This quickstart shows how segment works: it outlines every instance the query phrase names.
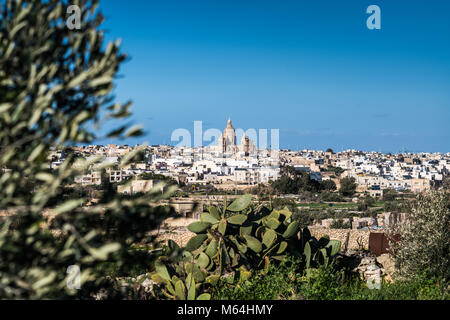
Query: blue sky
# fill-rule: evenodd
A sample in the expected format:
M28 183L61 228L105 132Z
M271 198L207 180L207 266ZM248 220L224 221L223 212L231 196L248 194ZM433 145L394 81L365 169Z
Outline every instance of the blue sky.
M116 95L118 101L133 100L133 123L143 123L147 132L145 137L127 141L131 144L146 142L153 144L169 143L172 130L184 127L193 133L193 120L202 120L204 129L213 128L224 129L228 117L232 118L235 128L280 128L280 147L295 149L356 149L389 152L409 151L450 152L450 1L365 1L361 0L323 1L227 0L141 1L103 0L100 7L106 18L104 28L108 30L108 39L122 38L122 49L132 57L120 70L122 78L117 81ZM366 26L366 7L376 3L381 9L381 30L369 30Z

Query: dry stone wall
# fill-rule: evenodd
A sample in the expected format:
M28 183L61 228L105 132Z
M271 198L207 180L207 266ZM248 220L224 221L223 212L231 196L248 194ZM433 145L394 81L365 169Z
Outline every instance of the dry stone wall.
M341 249L354 250L363 249L368 250L369 236L371 231L367 230L341 229L332 229L316 226L310 226L309 229L312 235L318 239L323 236L328 235L332 239L341 241ZM346 243L347 243L347 248L345 248ZM348 237L348 244L347 242Z
M341 249L352 250L356 250L363 249L368 250L369 238L369 234L374 231L365 230L343 229L331 229L316 225L308 227L312 235L318 239L323 236L328 235L330 239L341 240ZM191 222L198 221L194 219L167 219L163 224L163 228L158 232L154 232L158 235L157 240L161 241L165 243L170 239L175 241L181 246L186 245L187 241L195 234L187 230L187 227ZM347 247L345 248L345 243L347 243ZM348 237L348 244L347 242Z

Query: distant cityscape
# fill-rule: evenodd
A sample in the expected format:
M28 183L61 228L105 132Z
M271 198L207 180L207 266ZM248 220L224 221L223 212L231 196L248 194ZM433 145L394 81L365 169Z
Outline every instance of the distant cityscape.
M74 146L69 149L79 157L89 160L93 157L103 156L103 163L108 162L111 166L107 170L109 182L120 183L131 178L135 179L130 186L120 188L121 193L133 193L144 192L153 187L153 183L141 183L139 177L144 174L160 175L174 180L178 183L197 185L211 185L220 190L241 190L280 179L282 166L292 166L297 171L302 171L310 174L310 179L319 181L332 180L339 190L341 178L354 178L357 185L356 191L380 198L384 189L408 190L414 193L421 193L441 184L445 175L449 174L450 164L450 153L412 153L388 154L350 150L335 153L331 150L283 150L257 149L254 142L244 135L240 144L236 144L236 134L230 119L216 146L196 148L177 147L165 145L144 146L144 157L139 161L119 168L119 163L122 157L140 146L119 145L111 144L105 145ZM97 164L89 167L89 170L75 179L75 184L86 185L100 185L102 178ZM48 156L49 164L52 169L57 168L66 159L66 152L52 149Z
M108 0L0 0L0 300L93 301L145 300L156 318L159 301L173 300L160 306L165 318L281 317L281 312L299 313L309 301L331 300L348 301L385 300L450 300L450 93L450 18L450 0L433 6L426 2L381 1L377 5L355 1L166 1L133 1L129 4ZM301 301L300 308L289 302L280 309L273 300ZM317 311L343 314L348 310L324 307ZM13 305L10 311L26 310Z

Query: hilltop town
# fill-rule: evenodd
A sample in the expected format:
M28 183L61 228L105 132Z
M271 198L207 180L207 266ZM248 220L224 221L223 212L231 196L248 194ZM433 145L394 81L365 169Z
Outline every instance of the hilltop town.
M367 7L353 4L327 6L311 1L249 3L225 1L196 2L134 1L132 5L118 7L118 2L95 0L0 0L0 300L114 300L147 300L155 313L160 299L180 301L160 306L165 316L252 316L279 318L286 305L303 312L292 303L273 308L274 300L300 301L303 309L307 300L450 300L450 153L448 141L449 97L448 92L450 21L442 4L432 15L428 5L415 6L387 3ZM381 12L389 12L389 22L381 32ZM403 146L417 151L387 153ZM205 300L219 300L222 308L209 304ZM14 312L37 309L33 308L14 308Z
M104 145L72 146L69 151L82 158L88 159L99 156L103 157L103 161L115 165L107 170L108 180L112 183L120 183L131 178L135 180L130 188L121 188L121 192L126 193L144 192L154 184L140 182L142 176L165 177L183 185L190 185L196 188L203 186L211 186L218 190L229 191L245 190L252 187L280 179L282 166L291 166L298 171L306 172L312 180L321 181L332 180L339 191L341 178L354 178L357 186L356 191L377 198L383 197L383 190L392 189L399 191L408 190L414 193L420 193L441 185L450 168L450 153L412 153L388 154L350 150L335 153L330 149L325 151L305 150L284 150L256 149L254 142L246 136L242 135L241 144L236 144L236 134L230 119L217 146L194 148L180 147L165 145L144 146L144 154L140 162L135 162L119 168L120 159L140 146L108 144ZM86 185L101 185L102 177L93 165L89 170L75 179L75 184ZM55 170L67 157L67 151L53 150L48 155L49 167Z
M275 192L272 204L276 208L289 207L300 226L309 228L312 235L318 238L328 236L342 243L342 250L350 257L364 252L365 262L354 267L365 278L380 270L389 280L394 271L393 262L389 256L385 233L407 220L409 214L408 203L415 200L418 195L434 189L447 188L450 165L450 153L410 153L388 154L350 150L339 152L315 150L272 150L268 148L259 149L251 138L243 134L239 144L231 120L228 121L215 146L196 148L164 145L136 146L110 144L106 145L73 146L64 151L54 149L48 154L49 167L56 170L70 154L87 161L100 156L101 161L94 164L82 175L76 176L71 187L105 189L112 190L124 196L132 196L149 192L161 181L177 184L182 192L174 195L170 200L160 201L160 205L170 205L182 218L167 218L160 228L152 233L162 244L170 240L183 247L195 234L188 229L189 224L196 222L211 204L223 203L226 194L231 201L239 194L253 193L252 202L258 203ZM137 162L121 165L121 159L139 148L143 151ZM368 250L378 258L366 258ZM99 169L104 163L109 163L106 170Z

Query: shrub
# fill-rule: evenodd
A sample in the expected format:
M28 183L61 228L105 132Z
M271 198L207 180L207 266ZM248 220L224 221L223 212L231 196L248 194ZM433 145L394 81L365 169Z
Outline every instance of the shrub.
M89 298L104 287L108 271L101 265L106 262L115 263L115 270L120 272L133 265L151 263L152 257L127 250L133 242L154 241L147 233L156 228L173 211L158 207L152 207L151 203L169 196L156 191L132 201L103 197L95 206L86 206L87 199L76 192L64 199L64 186L93 165L100 164L101 159L84 160L69 152L65 161L54 171L49 170L46 160L51 147L67 151L70 144L92 144L96 138L95 129L108 120L120 121L128 117L131 103L116 103L112 94L116 75L127 56L120 51L119 42L105 43L101 26L103 19L96 0L77 0L81 13L81 29L74 31L65 26L67 1L47 0L0 1L0 208L6 208L11 214L0 221L0 298L15 299ZM126 124L105 133L107 137L120 139L138 135L142 132L138 127L130 128ZM81 290L69 289L65 283L74 275L66 273L70 265L80 266ZM140 150L136 149L122 159L120 166L125 166L139 156Z
M376 200L372 197L368 195L367 195L364 197L359 199L358 202L357 210L360 211L369 211L369 212L372 216L376 216L376 212L374 215L374 212L368 209L376 204Z
M293 199L289 199L281 198L275 197L277 198L272 199L272 207L275 209L279 210L285 208L283 207L287 207L290 211L294 212L296 208L296 203Z
M304 228L314 224L314 215L307 211L308 210L303 210L297 209L293 214L292 218L293 220L298 222L300 227L300 228Z
M328 300L345 299L351 296L352 287L361 285L358 280L359 279L345 280L345 272L336 270L335 266L330 266L324 267L325 266L312 270L303 276L297 291L298 296L302 299L317 300Z
M438 278L434 278L424 272L423 274L415 276L414 278L407 280L398 280L394 282L387 282L383 281L379 290L375 289L370 289L362 283L361 284L358 291L354 292L352 299L365 300L449 300L448 284L445 280Z
M151 277L158 285L159 290L167 297L171 299L181 299L185 297L184 287L190 286L190 294L188 299L195 299L197 293L205 291L222 278L226 277L227 281L232 284L245 282L253 276L267 272L271 265L279 265L286 257L295 256L299 258L302 264L302 268L308 269L333 263L340 248L341 243L337 240L330 240L327 236L317 239L311 236L308 228L300 229L298 222L291 219L292 213L286 208L279 210L272 210L262 205L255 207L251 204L251 195L245 195L236 198L229 206L225 198L224 206L220 207L210 206L207 211L201 214L200 220L189 225L188 229L197 234L189 240L183 249L169 240L166 255L159 258L156 265L156 271ZM176 259L171 258L172 252L178 252ZM204 292L205 297L209 297L208 293Z
M329 172L334 172L336 176L340 176L345 170L343 168L339 167L329 167L325 170Z
M266 273L256 275L247 281L235 284L229 284L226 280L222 279L215 287L212 295L212 299L219 300L264 300L287 299L295 298L298 280L301 275L298 271L300 267L300 261L292 256L283 260L278 266L272 265Z
M321 200L327 202L344 202L344 199L343 199L341 194L337 192L323 191L320 195Z
M411 210L412 209L411 205L409 201L399 201L395 200L393 201L388 201L384 203L384 210L388 212L407 212Z
M351 227L350 223L348 222L344 222L343 219L336 219L331 223L330 228L335 229L350 229Z
M334 181L332 180L322 180L320 183L320 190L332 191L336 190L336 185Z
M401 280L394 282L389 282L382 280L380 289L370 289L365 281L355 275L349 274L335 265L323 266L316 269L311 269L307 272L300 272L298 268L300 264L296 259L288 258L277 267L271 267L267 274L256 276L246 283L232 285L223 280L218 283L212 296L215 299L247 300L286 299L331 300L449 300L448 284L442 279L434 278L425 273L408 280Z
M341 184L340 190L339 190L342 195L347 197L352 196L355 194L356 188L355 178L351 177L352 178L346 177L340 180L340 186Z
M379 289L372 289L368 288L366 281L362 280L356 276L347 274L342 270L337 269L333 266L328 266L313 270L303 277L299 287L296 289L297 295L301 298L313 300L436 300L441 299L445 300L449 299L448 284L443 279L431 277L425 273L408 280L400 280L393 282L382 281Z
M330 180L318 181L311 178L309 173L304 171L297 171L294 167L290 166L282 167L281 173L281 177L276 181L272 182L271 186L279 193L284 194L300 194L304 192L308 192L315 193L319 192L323 190L330 190L328 191L336 190L336 185L334 181Z
M397 195L397 191L393 189L384 189L383 192L383 198L382 196L383 201L394 201L396 199Z
M409 278L427 271L430 276L450 279L450 224L449 193L445 191L434 191L429 193L420 195L416 204L412 209L406 222L399 224L391 233L400 233L401 241L391 243L396 257L396 265L400 274Z

